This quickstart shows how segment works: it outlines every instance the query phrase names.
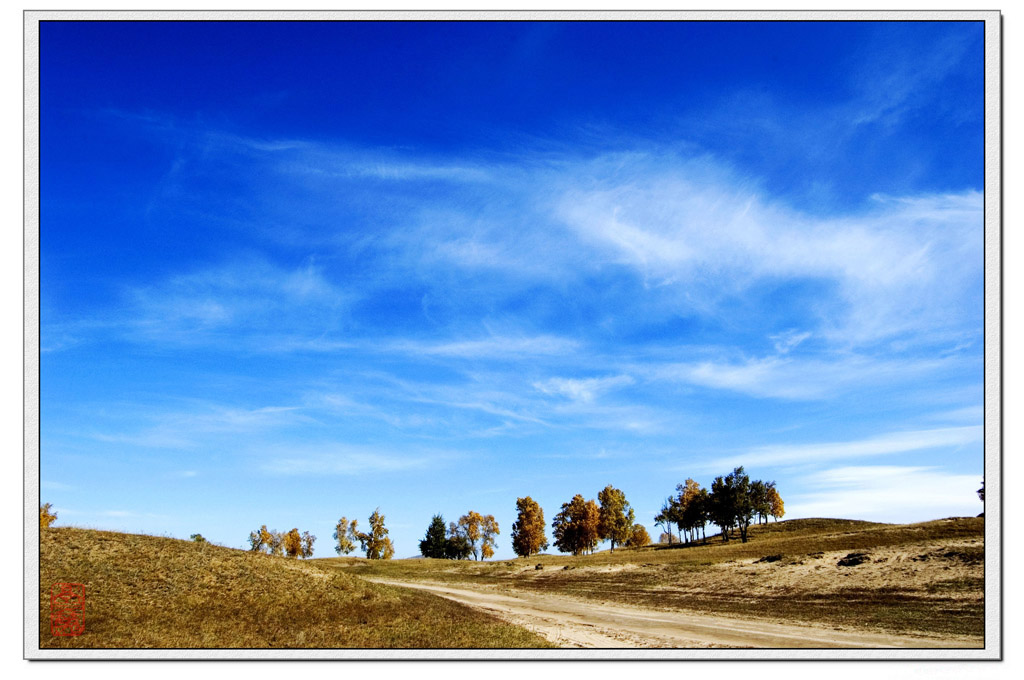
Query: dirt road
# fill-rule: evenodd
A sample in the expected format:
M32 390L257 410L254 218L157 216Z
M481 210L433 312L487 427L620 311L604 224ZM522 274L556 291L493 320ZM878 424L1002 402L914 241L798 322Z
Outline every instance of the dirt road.
M427 582L405 582L381 579L367 579L381 584L423 590L488 612L502 619L540 634L561 647L616 648L656 647L669 648L747 647L768 648L982 648L981 640L923 638L900 636L869 632L842 631L824 627L778 623L752 619L746 620L675 611L664 611L507 589L453 587L446 584Z

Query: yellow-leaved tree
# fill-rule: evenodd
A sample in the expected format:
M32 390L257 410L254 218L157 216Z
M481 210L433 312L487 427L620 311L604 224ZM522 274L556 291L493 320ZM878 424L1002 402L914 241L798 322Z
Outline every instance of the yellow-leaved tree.
M512 528L512 546L515 553L522 557L528 557L548 548L548 542L545 535L545 523L543 511L537 502L528 496L517 500L518 517Z
M627 547L638 548L646 546L651 543L651 539L645 527L641 524L637 523L633 527L629 538L625 544Z
M784 503L774 485L769 488L767 493L768 499L769 513L777 522L779 518L784 517Z
M495 536L500 534L499 525L493 515L487 515L482 518L481 527L481 555L482 559L488 559L494 555L494 548L496 545Z
M468 542L472 553L475 559L480 560L478 544L481 538L481 533L483 518L479 513L471 510L465 515L459 518L458 523L459 534Z
M40 528L49 528L57 518L56 512L51 512L52 506L49 502L40 506Z
M357 520L348 521L346 517L343 517L337 522L333 536L335 540L335 549L338 555L342 555L350 553L355 549L355 544L358 540Z
M394 554L394 547L388 535L388 529L384 526L385 516L376 508L369 518L370 529L369 533L355 533L357 538L366 554L367 559L391 559Z
M289 557L298 558L302 552L302 538L297 528L294 528L285 534L283 542L284 553Z
M584 500L581 494L576 494L569 502L562 504L561 511L557 514L552 523L554 540L554 545L562 552L570 552L574 555L579 555L585 552L592 551L596 546L599 540L600 509L594 500Z

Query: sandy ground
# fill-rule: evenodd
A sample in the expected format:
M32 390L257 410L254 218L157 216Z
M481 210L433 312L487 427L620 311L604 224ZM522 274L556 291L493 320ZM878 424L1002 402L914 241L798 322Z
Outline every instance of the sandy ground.
M502 619L540 634L560 647L609 648L698 648L721 647L788 648L981 648L982 642L971 639L942 639L909 637L870 632L841 631L825 627L788 624L751 619L729 618L677 611L671 612L624 605L616 605L508 589L454 587L439 583L368 579L383 584L427 591L490 613Z

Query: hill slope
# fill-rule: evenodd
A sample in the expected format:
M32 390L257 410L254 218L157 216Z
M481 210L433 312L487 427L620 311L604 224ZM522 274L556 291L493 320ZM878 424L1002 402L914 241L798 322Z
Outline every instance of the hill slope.
M802 519L751 527L748 543L709 536L706 544L607 550L586 556L550 555L496 562L459 562L424 560L377 563L340 558L323 560L324 566L339 571L398 581L423 581L462 586L482 586L584 598L594 601L709 614L820 624L853 629L940 636L982 637L984 629L984 518L953 518L909 525L889 525L850 520Z
M40 646L47 648L376 648L543 647L551 645L534 634L458 604L431 595L369 583L349 574L325 571L310 563L167 538L68 528L52 528L40 532ZM77 637L52 637L49 626L50 588L54 582L81 582L86 588L85 634Z

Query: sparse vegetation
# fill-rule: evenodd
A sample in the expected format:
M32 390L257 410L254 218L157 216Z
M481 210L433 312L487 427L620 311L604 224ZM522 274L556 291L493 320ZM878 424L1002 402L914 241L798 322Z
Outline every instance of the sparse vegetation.
M507 648L552 646L545 640L521 628L433 595L369 583L348 573L318 568L326 561L298 562L262 554L176 539L69 528L52 528L40 537L40 642L46 648L453 648L478 647ZM86 604L85 634L75 637L55 637L49 632L49 592L52 582L70 581L85 584Z
M909 525L891 525L840 519L801 519L750 526L748 542L711 540L707 545L660 544L628 551L604 551L584 556L535 555L528 567L516 562L449 563L443 569L429 561L400 561L385 565L358 560L328 560L325 566L358 574L401 580L426 580L546 592L654 608L824 624L849 628L929 635L982 636L984 625L984 519L957 518ZM855 566L841 567L837 562L853 552L869 555L869 559Z

